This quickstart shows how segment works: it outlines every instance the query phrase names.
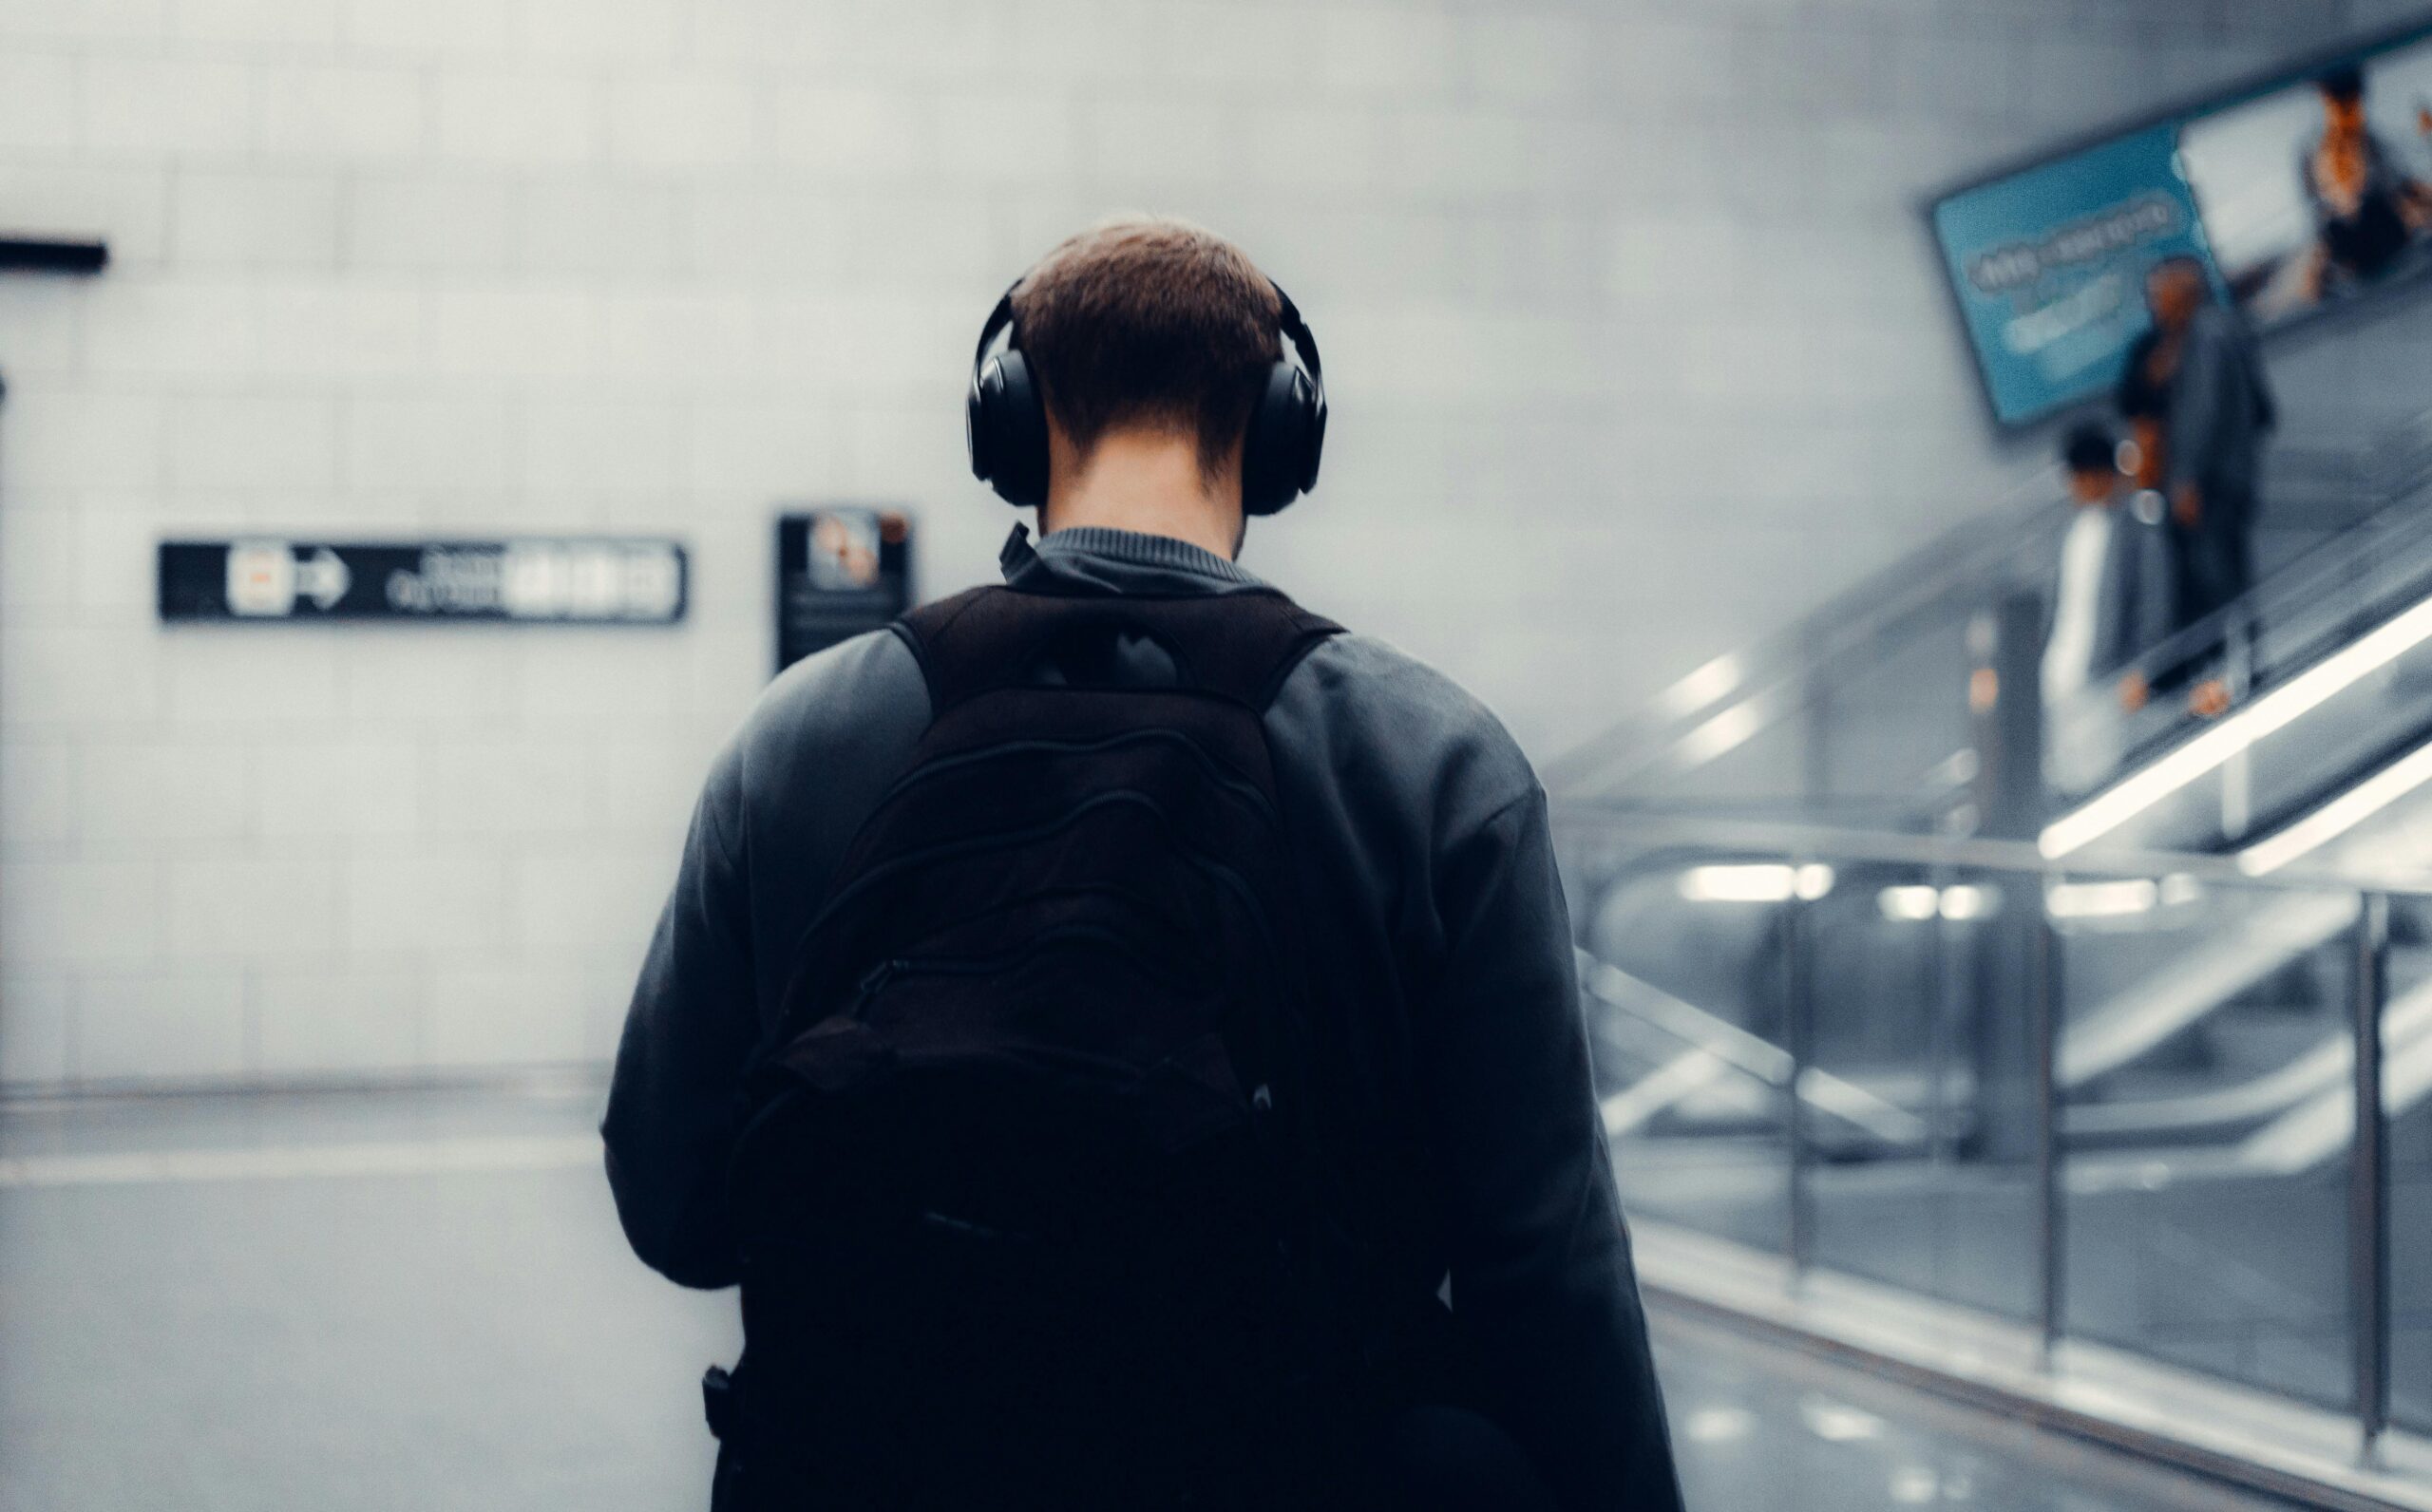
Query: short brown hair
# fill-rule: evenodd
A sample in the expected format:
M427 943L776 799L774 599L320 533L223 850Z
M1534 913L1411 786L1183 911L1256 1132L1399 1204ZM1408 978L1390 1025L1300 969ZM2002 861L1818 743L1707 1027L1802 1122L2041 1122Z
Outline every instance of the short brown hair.
M1202 471L1212 478L1244 436L1270 368L1282 355L1280 301L1273 286L1240 248L1205 229L1169 217L1127 216L1105 221L1062 242L1025 275L1012 295L1020 344L1054 418L1084 453L1112 428L1141 425L1196 436Z

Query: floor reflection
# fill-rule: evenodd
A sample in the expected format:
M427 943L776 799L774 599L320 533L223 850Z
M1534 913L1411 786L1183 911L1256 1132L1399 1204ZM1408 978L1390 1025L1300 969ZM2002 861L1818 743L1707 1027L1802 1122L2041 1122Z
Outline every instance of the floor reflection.
M0 1113L0 1512L180 1505L286 1509L670 1508L703 1504L711 1452L694 1386L703 1366L735 1351L732 1299L679 1292L632 1261L618 1232L590 1136L599 1089L578 1084L509 1094L370 1094L270 1100L176 1099L17 1106ZM1845 1370L1679 1319L1662 1318L1658 1339L1692 1507L1723 1512L1948 1507L2000 1512L2105 1512L2263 1506L2005 1422L1988 1420Z

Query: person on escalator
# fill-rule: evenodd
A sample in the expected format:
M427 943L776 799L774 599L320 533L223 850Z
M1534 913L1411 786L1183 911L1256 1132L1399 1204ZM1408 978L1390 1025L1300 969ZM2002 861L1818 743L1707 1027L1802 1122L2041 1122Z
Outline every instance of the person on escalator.
M2147 291L2152 328L2130 350L2120 396L2123 412L2158 419L2138 426L2138 449L2158 448L2159 456L2145 461L2169 504L2175 584L2175 625L2182 630L2212 618L2218 637L2199 658L2228 662L2201 675L2189 698L2194 712L2209 716L2222 712L2245 679L2241 663L2258 629L2247 599L2253 583L2253 547L2265 443L2277 422L2276 405L2254 334L2235 311L2215 297L2210 273L2200 259L2181 255L2162 261L2149 274Z
M2091 424L2073 428L2063 444L2063 460L2074 511L2047 593L2041 686L2047 725L2047 767L2056 785L2073 791L2092 786L2118 757L2118 712L2141 707L2150 691L2138 658L2171 633L2173 610L2172 560L2160 495L2138 487L2121 466L2123 446L2106 426Z
M627 1016L603 1125L610 1185L635 1252L681 1285L741 1288L745 1359L703 1383L719 1453L717 1509L1441 1509L1681 1512L1682 1495L1599 1106L1545 792L1521 750L1486 708L1422 663L1304 611L1237 563L1249 518L1277 512L1315 482L1327 413L1316 340L1291 300L1233 244L1183 221L1128 217L1067 239L1010 288L981 329L964 414L973 470L1010 503L1038 508L1039 540L1016 524L999 555L1006 582L956 595L799 662L771 685L713 765Z

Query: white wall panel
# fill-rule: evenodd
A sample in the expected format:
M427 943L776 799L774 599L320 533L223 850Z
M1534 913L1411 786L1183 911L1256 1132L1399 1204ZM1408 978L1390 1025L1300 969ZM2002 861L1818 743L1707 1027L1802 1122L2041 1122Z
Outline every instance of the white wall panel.
M71 1074L78 1080L112 1084L138 1082L186 1083L225 1079L244 1072L252 1061L243 973L227 965L193 963L171 970L98 970L79 975L74 991L70 1050Z
M304 1076L528 1064L604 1055L704 769L768 674L770 514L779 502L853 496L920 510L922 588L940 594L986 576L1011 519L964 470L959 411L971 335L1002 285L1057 236L1115 209L1178 210L1237 235L1296 291L1324 340L1338 417L1321 496L1250 535L1249 565L1467 679L1542 754L1991 501L2044 456L1988 436L1916 210L1948 179L2411 8L2408 0L0 0L0 217L27 230L107 236L114 262L99 280L0 282L0 1083ZM352 536L618 529L681 536L693 548L693 615L673 632L161 629L152 618L152 548L161 536L257 529ZM2373 329L2283 344L2292 427L2432 405L2420 299Z

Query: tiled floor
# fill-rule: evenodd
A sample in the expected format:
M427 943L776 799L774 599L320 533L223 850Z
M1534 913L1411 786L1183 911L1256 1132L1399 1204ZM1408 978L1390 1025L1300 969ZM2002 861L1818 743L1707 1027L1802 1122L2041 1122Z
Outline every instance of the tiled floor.
M732 1355L737 1336L732 1297L681 1293L632 1260L618 1231L590 1138L598 1089L579 1086L512 1096L399 1094L255 1101L179 1099L0 1110L0 1512L84 1512L87 1509L665 1509L702 1505L711 1450L694 1386L702 1365ZM1869 1512L1910 1506L2049 1512L2261 1506L1703 1328L1663 1319L1659 1343L1692 1506L1701 1512Z

